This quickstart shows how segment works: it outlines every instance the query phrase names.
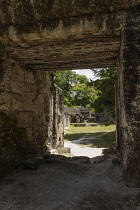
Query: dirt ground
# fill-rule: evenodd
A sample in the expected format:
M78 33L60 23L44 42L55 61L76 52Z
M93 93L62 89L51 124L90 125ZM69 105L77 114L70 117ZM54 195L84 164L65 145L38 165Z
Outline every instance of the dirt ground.
M88 163L88 161L84 163L79 162L79 160L75 160L70 158L65 158L61 157L53 156L44 163L44 159L41 166L36 170L24 170L20 169L14 172L0 181L0 210L125 210L140 210L140 190L126 187L119 166L114 166L110 158L98 163Z
M39 166L38 168L34 162L27 162L24 167L29 170L23 170L23 167L15 171L0 181L0 210L140 210L140 189L135 189L129 188L125 185L120 167L117 165L113 165L112 161L115 157L115 155L110 155L107 159L102 156L102 148L91 148L85 145L90 138L94 139L94 137L85 138L84 136L74 141L65 141L65 147L71 148L71 154L68 154L68 157L60 155L52 155L46 159L39 160ZM79 157L79 155L86 156L83 158Z
M95 137L93 135L92 137L88 137L84 136L79 138L79 139L71 141L65 141L64 143L64 147L69 148L70 148L70 149L72 156L84 156L89 157L91 162L93 162L95 157L100 156L102 156L102 150L106 148L90 148L92 147L88 146L88 142L91 138L93 140L98 137L105 135L107 133L100 135L99 135Z

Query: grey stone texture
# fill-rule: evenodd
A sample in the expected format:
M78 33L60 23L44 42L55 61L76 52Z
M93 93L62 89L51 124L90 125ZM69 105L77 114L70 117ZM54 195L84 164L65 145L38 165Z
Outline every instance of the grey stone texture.
M54 85L54 76L53 72L39 71L34 71L27 68L22 63L11 57L9 53L4 52L3 59L1 67L3 71L0 84L0 113L5 113L6 115L16 119L18 123L18 128L25 129L26 146L24 141L22 142L24 146L19 147L20 142L14 141L10 151L10 145L7 145L5 152L5 160L4 167L0 167L0 175L2 170L8 170L5 168L7 164L15 166L21 162L25 158L29 158L28 155L42 155L47 151L49 145L53 148L60 145L63 145L63 123L62 119L63 111L63 97L62 92L57 89ZM8 142L7 138L11 138L12 143L12 135L4 138L4 140L0 137L0 141L7 141ZM3 119L0 117L0 128L3 123ZM9 128L9 118L6 126L5 129ZM21 154L17 155L18 149L22 150ZM2 157L0 153L0 162ZM27 157L24 156L28 152ZM53 106L53 113L51 111ZM14 138L17 138L15 134ZM3 142L0 142L1 146ZM32 147L29 150L29 146ZM1 135L6 135L2 133ZM15 162L13 165L13 160ZM30 145L27 143L30 142ZM2 128L0 131L2 132Z
M35 139L34 141L39 143L41 148L48 137L49 109L50 99L51 95L52 81L53 76L52 73L43 71L33 72L32 70L28 70L18 61L11 58L6 55L3 64L4 74L3 79L1 82L1 91L0 106L0 110L8 114L17 118L20 126L26 128L28 135L29 140Z
M140 147L139 143L140 131L139 121L140 108L139 110L140 92L139 88L140 82L140 46L140 0L51 0L28 0L24 1L14 0L0 0L0 79L2 80L1 87L1 110L11 115L16 115L20 125L24 126L28 131L28 136L36 142L38 138L42 138L39 144L41 148L47 142L48 134L52 132L52 139L56 131L51 132L52 121L51 117L54 109L53 101L52 76L51 70L65 70L102 67L114 67L118 66L118 82L116 94L117 96L116 105L117 115L117 136L118 148L121 154L122 166L127 185L135 187L140 187L140 157L139 153Z
M122 31L122 38L120 50L120 55L118 65L118 100L116 105L117 107L117 113L118 121L117 126L118 142L118 146L121 153L124 174L126 179L127 186L140 186L140 12L140 5L126 12L125 17L125 25Z
M90 127L90 123L95 123L107 125L116 123L115 122L115 119L112 118L109 112L105 109L101 113L97 113L91 112L88 108L82 107L73 108L71 107L64 107L64 126L67 126L71 124L72 123L85 123L85 126L88 122Z
M32 69L37 70L66 70L86 68L103 67L109 67L116 66L116 62L120 45L121 36L120 32L124 24L124 16L123 11L127 9L131 6L139 3L139 0L100 0L100 4L98 0L66 0L68 1L62 0L28 0L24 1L10 0L6 1L0 0L0 6L1 10L0 15L0 37L8 46L8 52Z
M50 120L52 121L49 125L49 131L50 129L49 138L51 137L51 139L49 139L49 144L51 150L53 148L57 149L59 147L63 147L64 145L64 137L63 139L64 133L63 135L64 129L64 115L63 98L63 94L62 90L61 90L54 85L53 87L52 96L52 103L50 109Z

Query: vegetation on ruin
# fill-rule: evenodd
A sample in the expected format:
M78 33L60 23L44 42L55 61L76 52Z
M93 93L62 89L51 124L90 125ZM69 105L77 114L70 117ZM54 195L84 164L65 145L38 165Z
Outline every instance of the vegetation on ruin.
M116 137L115 139L116 134L115 132L116 128L115 125L111 125L109 126L103 126L85 127L77 127L71 126L69 127L69 131L65 131L64 140L67 141L71 141L76 140L82 137L93 137L93 139L87 140L87 142L86 146L92 147L95 148L108 148L115 147L116 143ZM83 146L85 146L84 144Z
M60 71L56 72L56 77L55 81L57 86L63 90L64 96L64 105L68 107L86 107L95 112L98 113L102 112L105 109L109 111L112 117L115 117L115 89L116 73L116 69L114 68L109 68L105 69L94 69L92 70L97 79L93 81L94 80L89 81L87 77L84 75L79 75L72 71Z

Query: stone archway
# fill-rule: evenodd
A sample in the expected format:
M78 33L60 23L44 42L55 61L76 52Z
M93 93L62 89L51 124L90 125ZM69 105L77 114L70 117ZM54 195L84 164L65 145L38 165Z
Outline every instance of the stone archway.
M49 112L52 82L52 71L61 70L88 68L111 67L118 66L117 112L117 133L118 147L121 152L124 175L128 186L140 186L140 145L139 141L140 131L139 121L140 117L140 109L139 105L140 95L139 96L140 80L139 38L140 28L140 0L121 0L115 1L105 0L101 0L100 3L96 0L91 0L87 2L86 0L62 1L56 0L52 1L46 0L35 0L19 1L11 0L9 1L0 1L0 7L1 11L0 16L0 40L1 44L0 59L1 94L1 99L0 110L17 116L19 122L21 121L28 130L31 138L36 139L38 133L43 143L47 137L45 133L48 132L47 128L49 120ZM37 121L38 130L32 133L34 129ZM41 122L39 119L40 115L42 118ZM40 112L37 110L44 110Z

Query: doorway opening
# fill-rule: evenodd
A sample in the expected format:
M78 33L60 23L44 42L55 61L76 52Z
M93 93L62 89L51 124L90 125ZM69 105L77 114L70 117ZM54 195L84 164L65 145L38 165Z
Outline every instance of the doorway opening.
M65 148L70 148L71 153L65 154L68 156L85 156L90 158L91 162L95 161L97 156L103 157L103 150L105 153L108 148L111 152L115 152L116 142L115 103L115 90L116 72L116 68L105 68L103 69L88 69L60 71L56 72L56 76L55 81L57 86L62 89L64 96L64 144ZM62 153L61 149L59 153Z

